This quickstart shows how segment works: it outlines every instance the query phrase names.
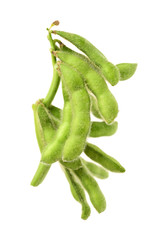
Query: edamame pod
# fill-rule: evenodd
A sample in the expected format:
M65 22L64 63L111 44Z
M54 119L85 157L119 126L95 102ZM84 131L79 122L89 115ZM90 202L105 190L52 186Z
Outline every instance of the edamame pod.
M55 134L56 132L56 127L55 123L52 119L52 117L48 110L41 101L39 101L35 103L37 104L33 104L32 106L34 114L34 118L36 135L39 147L41 152L42 152L43 148L48 144Z
M101 119L102 118L98 108L98 105L96 97L91 95L90 93L91 107L91 111L93 115L97 118Z
M99 187L99 186L94 178L90 175L89 171L86 170L85 167L83 167L76 170L74 170L74 172L78 178L79 178L83 186L88 193L91 201L96 210L100 213L103 212L106 208L106 201L104 196Z
M41 152L42 152L45 147L52 139L56 133L56 127L54 122L52 119L52 115L50 115L48 110L47 109L41 101L38 101L37 103L32 106L34 114L35 127L36 135L39 147ZM33 186L37 186L43 181L47 174L50 168L50 165L39 163L38 169L37 170L31 182L32 187Z
M102 150L93 144L89 143L87 143L85 148L84 151L85 154L94 161L98 163L108 170L110 170L112 172L125 172L125 170L123 166L121 166L121 165L117 160L103 152Z
M100 69L107 81L113 86L117 84L119 80L120 76L118 68L106 59L106 57L92 44L89 41L82 37L76 34L65 32L56 30L51 32L58 35L62 37L67 40L73 44L79 49L87 55L93 63L97 65Z
M40 103L38 107L37 112L39 116L39 120L41 125L44 137L44 142L45 140L46 145L52 140L56 133L57 127L57 125L54 119L53 120L53 116L50 113L50 112L45 106L43 103ZM45 147L44 145L43 148ZM42 150L41 151L42 153Z
M65 174L70 186L71 192L76 201L80 202L80 203L82 206L82 213L81 218L85 220L89 217L91 211L89 206L87 202L84 190L79 182L77 178L73 173L73 172L62 166L62 168Z
M52 105L50 105L50 107L48 109L50 113L51 117L52 117L57 129L58 129L62 121L62 114L63 116L62 112L64 112L60 109Z
M63 150L63 154L62 155L63 161L71 161L77 158L82 152L85 146L86 140L87 137L90 130L90 102L88 94L85 88L83 79L80 75L75 69L68 65L64 63L60 63L60 69L62 76L62 80L64 84L65 85L70 97L71 106L72 110L72 115L71 126L69 136L65 143Z
M60 120L61 120L62 116L62 110L59 108L55 106L52 105L51 104L48 108L50 112L51 112L54 117Z
M57 161L62 159L62 153L64 145L69 135L71 125L72 115L72 111L71 104L69 98L69 96L66 90L64 84L63 86L63 93L64 101L63 116L61 124L59 127L59 128L56 133L55 137L52 142L50 142L43 151L42 154L41 158L41 162L44 162L50 164Z
M101 179L105 179L108 178L109 174L107 170L106 170L102 167L95 164L91 162L85 161L85 160L81 158L81 160L83 164L93 176Z
M37 104L33 104L32 107L34 115L34 117L35 131L37 140L40 151L42 151L42 150L46 143L44 139L44 136L43 131L39 117L38 113L37 109L38 110L39 105L36 103Z
M104 122L100 122L92 121L91 123L90 134L89 132L89 137L95 137L110 136L114 134L117 130L118 126L118 123L117 122L113 122L113 123L109 125ZM54 112L53 110L52 115L53 115L56 126L59 126L61 122L57 117ZM59 113L61 111L63 111L59 109ZM55 108L53 105L53 109Z
M120 63L122 64L118 64L116 65L120 72L120 79L121 81L126 80L132 77L136 70L137 66L137 64L125 63Z
M118 106L116 100L112 94L109 90L104 80L101 76L96 70L96 69L92 63L87 59L86 60L79 54L72 51L73 53L61 50L54 53L57 55L61 61L66 63L72 66L78 70L82 75L90 91L96 96L98 104L99 111L103 120L109 124L113 122L113 121L116 117L118 113Z
M69 169L76 170L80 168L81 166L82 168L82 163L80 159L81 158L78 158L72 161L70 161L66 162L68 161L64 162L63 160L59 160L59 161L61 164L62 165L66 168Z
M40 162L36 172L31 182L31 185L35 187L42 183L45 178L47 174L50 169L51 165L42 163L43 162Z
M36 104L33 104L34 117L35 121L35 127L37 139L41 153L45 147L46 146L51 142L55 135L58 127L56 123L57 123L55 119L49 110L43 104L40 99ZM43 181L47 174L51 166L50 164L47 164L40 162L36 172L31 182L32 187L33 186L38 186ZM69 168L70 169L75 169L73 170L80 168L82 165L80 159L76 159L75 161L63 163L65 167ZM63 112L60 109L53 106L52 109L56 115L60 118L61 114L57 114L59 111L59 113ZM59 121L60 123L60 120L56 120ZM62 160L59 161L62 162Z
M92 122L91 127L90 133L90 137L95 137L110 136L114 134L117 130L118 126L118 122L113 122L112 124L108 125L104 122Z

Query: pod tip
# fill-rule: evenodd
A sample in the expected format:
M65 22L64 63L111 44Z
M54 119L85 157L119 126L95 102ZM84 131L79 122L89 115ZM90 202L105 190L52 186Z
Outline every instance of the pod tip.
M123 166L120 170L121 173L124 173L126 170Z

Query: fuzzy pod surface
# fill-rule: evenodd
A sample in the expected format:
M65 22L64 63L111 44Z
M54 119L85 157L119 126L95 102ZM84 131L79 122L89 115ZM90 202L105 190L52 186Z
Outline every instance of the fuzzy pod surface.
M120 78L120 74L118 68L106 59L106 57L91 43L88 40L81 36L76 34L56 30L54 33L57 34L67 40L73 44L79 49L87 55L92 62L98 66L108 82L113 86L117 84Z

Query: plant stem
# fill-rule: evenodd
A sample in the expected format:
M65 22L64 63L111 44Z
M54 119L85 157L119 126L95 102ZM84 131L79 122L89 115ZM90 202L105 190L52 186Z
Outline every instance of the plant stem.
M56 58L51 52L51 56L53 68L53 76L51 84L48 92L46 96L43 101L44 105L47 107L49 107L54 98L56 93L59 86L60 80L60 78L56 69ZM50 43L52 50L54 51L56 50L55 46L55 42L53 40L51 36L51 34L49 31L48 38L48 39Z

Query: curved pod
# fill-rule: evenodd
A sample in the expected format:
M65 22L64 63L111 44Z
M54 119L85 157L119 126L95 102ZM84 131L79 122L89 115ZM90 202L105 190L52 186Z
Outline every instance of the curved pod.
M89 143L87 143L85 148L84 151L85 154L94 161L98 163L108 170L112 171L113 172L119 172L117 173L125 172L125 170L124 168L117 160L103 152L102 150L93 144Z
M95 46L86 39L82 37L79 35L62 31L52 31L56 34L57 34L67 40L73 44L79 49L87 55L93 63L97 65L100 69L107 81L113 86L117 84L119 80L120 76L118 68L106 59L106 58Z
M97 71L92 63L87 59L86 60L79 54L72 53L65 51L59 51L55 53L63 63L64 62L72 66L78 70L82 75L90 91L94 94L97 99L99 111L103 119L109 124L113 122L113 121L116 117L118 113L118 105L116 100L112 94L109 90L106 83L102 77Z
M65 63L61 63L60 65L60 69L62 76L62 80L64 84L65 85L70 97L71 106L72 110L72 116L70 132L69 136L64 146L63 153L62 158L63 156L63 161L71 161L77 158L82 152L85 146L86 140L87 137L90 129L90 100L84 84L84 82L82 78L78 72L73 68Z
M59 160L61 160L62 156L62 153L64 145L69 135L71 124L72 117L72 113L71 104L69 100L69 96L64 86L63 87L63 93L64 101L63 116L62 121L56 133L55 137L51 143L47 145L45 149L43 150L41 158L41 162L43 162L49 164L50 164Z

